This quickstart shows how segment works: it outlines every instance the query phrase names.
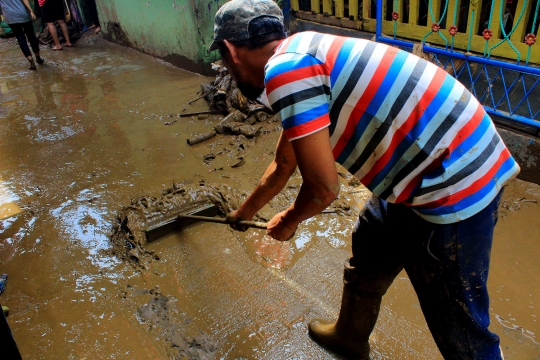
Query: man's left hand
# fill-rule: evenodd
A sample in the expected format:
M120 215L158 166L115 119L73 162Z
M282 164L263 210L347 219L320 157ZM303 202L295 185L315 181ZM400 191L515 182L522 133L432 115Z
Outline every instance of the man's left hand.
M292 225L287 222L285 218L287 211L284 211L277 214L268 222L267 229L267 234L276 240L281 241L287 241L291 239L294 235L297 229L297 225Z

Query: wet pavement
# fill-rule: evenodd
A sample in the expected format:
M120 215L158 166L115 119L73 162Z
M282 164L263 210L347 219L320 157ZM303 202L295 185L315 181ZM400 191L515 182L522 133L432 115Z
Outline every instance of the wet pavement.
M261 229L239 234L220 224L196 223L148 245L148 251L155 254L153 260L137 268L113 255L110 237L119 211L141 196L161 197L161 191L179 182L194 189L216 184L234 189L240 198L251 190L272 158L278 134L277 123L264 123L264 135L254 139L224 134L190 148L185 139L208 130L221 119L216 115L204 119L175 117L177 113L209 109L202 99L189 106L188 102L198 97L199 85L212 79L178 69L161 61L92 36L84 36L76 48L53 52L43 49L46 64L32 73L19 49L10 42L0 45L0 272L10 274L7 289L0 297L0 302L11 309L8 320L24 358L115 359L164 359L168 358L221 359L332 359L336 357L310 341L305 327L313 317L336 317L341 299L343 261L349 256L351 228L357 211L369 193L343 173L341 197L333 207L340 210L338 214L321 214L306 222L291 242L278 243L264 237ZM515 179L506 190L494 242L489 284L492 310L492 330L500 335L506 359L540 359L540 282L537 275L540 271L540 186ZM410 282L404 273L397 278L384 299L379 321L371 340L374 359L437 359L441 357L427 328ZM296 173L286 190L260 213L268 219L294 198L301 180Z

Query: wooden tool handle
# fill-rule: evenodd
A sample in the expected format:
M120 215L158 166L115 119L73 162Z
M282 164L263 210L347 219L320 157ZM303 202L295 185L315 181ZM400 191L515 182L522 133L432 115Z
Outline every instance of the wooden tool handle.
M179 112L178 117L187 117L192 116L203 115L222 114L222 116L225 112L222 110L210 110L208 111L203 111L187 113L180 113Z
M192 219L194 220L210 222L226 224L232 224L224 218L210 217L201 216L193 215L179 215L179 218ZM242 221L235 222L235 224L261 229L267 229L267 223L254 221L250 221L240 220Z

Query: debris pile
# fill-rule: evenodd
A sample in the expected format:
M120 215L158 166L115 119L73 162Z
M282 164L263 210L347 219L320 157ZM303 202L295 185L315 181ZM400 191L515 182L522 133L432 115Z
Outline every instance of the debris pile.
M149 227L175 217L181 213L186 213L204 205L213 204L217 207L222 216L237 208L242 201L246 198L247 194L239 192L227 186L219 184L209 185L202 180L197 184L173 183L172 187L163 190L161 197L157 198L150 196L141 196L131 200L131 204L121 209L114 222L111 237L113 247L112 254L136 267L145 268L145 264L155 260L159 260L159 255L146 248L146 237L145 230Z
M201 88L202 96L209 104L211 112L219 112L227 114L220 123L215 125L212 131L203 134L199 134L187 140L189 145L194 145L206 140L210 139L217 134L224 134L243 135L247 138L252 138L260 135L262 127L259 123L277 121L270 109L262 104L248 100L240 91L226 68L219 61L212 64L212 68L218 73L215 80L210 82L201 84ZM180 117L189 114L179 114Z

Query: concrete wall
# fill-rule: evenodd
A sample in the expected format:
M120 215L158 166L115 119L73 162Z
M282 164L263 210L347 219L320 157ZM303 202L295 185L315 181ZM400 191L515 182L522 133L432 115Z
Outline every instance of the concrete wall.
M217 54L208 54L207 49L212 41L214 16L217 9L227 0L96 0L103 34L108 39L163 59L185 69L203 74L214 75L210 68L210 63L216 59Z
M540 184L540 139L537 137L532 135L524 134L515 130L498 127L498 131L515 159L521 167L521 171L517 178L534 183Z

